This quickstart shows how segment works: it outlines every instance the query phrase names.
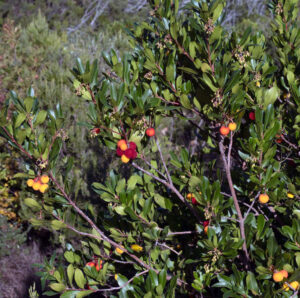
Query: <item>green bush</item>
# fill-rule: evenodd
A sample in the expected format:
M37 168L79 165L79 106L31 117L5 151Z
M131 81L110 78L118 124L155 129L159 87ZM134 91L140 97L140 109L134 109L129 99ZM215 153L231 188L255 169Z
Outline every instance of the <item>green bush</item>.
M299 84L300 32L297 22L298 9L296 0L274 0L270 5L274 18L272 25L272 39L268 44L263 33L247 30L240 35L235 32L228 34L220 24L225 1L193 0L186 8L185 14L178 14L179 0L151 0L151 17L135 27L131 34L132 51L119 58L115 50L102 54L111 71L99 72L97 61L83 65L80 58L72 71L74 91L85 104L89 123L83 123L100 144L115 155L114 168L104 181L95 181L92 185L99 198L80 202L73 194L77 183L72 172L73 156L63 156L63 162L58 162L64 152L66 128L61 105L49 111L39 103L31 90L24 99L12 92L0 117L0 134L14 147L24 154L27 170L22 176L28 178L50 175L50 190L44 194L35 192L36 197L24 202L33 210L42 212L42 218L32 218L32 224L49 225L63 236L69 231L81 238L79 243L66 243L64 252L65 264L55 264L55 257L44 264L42 278L50 282L46 296L60 293L62 297L82 297L90 295L112 295L116 293L121 297L171 297L200 293L208 297L289 297L298 293L300 271L299 245L300 241L299 166L299 120L300 88ZM162 121L167 119L188 124L193 128L191 135L197 138L197 150L189 150L179 142L170 144L160 131ZM14 107L11 117L7 119L9 102ZM149 137L149 128L155 128L156 136ZM277 53L269 54L270 46Z

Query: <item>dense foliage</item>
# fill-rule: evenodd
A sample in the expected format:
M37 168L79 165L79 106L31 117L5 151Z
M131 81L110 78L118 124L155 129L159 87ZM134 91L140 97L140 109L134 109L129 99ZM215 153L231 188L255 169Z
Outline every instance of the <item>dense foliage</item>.
M88 118L81 123L113 157L115 167L104 181L96 181L91 185L99 197L84 201L73 195L78 183L72 169L80 156L67 155L68 118L61 103L51 107L43 106L31 88L20 96L12 91L0 113L0 133L9 145L24 155L23 172L14 177L24 178L32 197L22 200L34 212L30 222L36 226L47 226L59 232L63 240L68 231L80 237L80 241L62 241L65 261L59 264L54 256L41 267L43 285L48 279L50 289L46 295L61 293L61 297L83 297L89 295L113 295L117 292L120 297L173 297L177 295L201 295L207 297L251 297L265 295L269 297L289 297L298 293L300 275L299 176L299 121L300 87L299 83L300 31L297 21L298 9L296 0L273 0L268 6L273 15L271 40L267 41L263 33L247 29L243 34L227 32L221 25L225 1L192 0L179 14L179 0L150 0L150 17L130 31L132 50L121 56L114 50L102 53L107 67L100 66L98 61L82 63L80 58L72 71L73 91L79 97L73 105L85 102ZM187 146L170 130L159 131L166 119L182 123L196 142L195 146ZM43 177L50 177L49 190L38 192L43 181Z

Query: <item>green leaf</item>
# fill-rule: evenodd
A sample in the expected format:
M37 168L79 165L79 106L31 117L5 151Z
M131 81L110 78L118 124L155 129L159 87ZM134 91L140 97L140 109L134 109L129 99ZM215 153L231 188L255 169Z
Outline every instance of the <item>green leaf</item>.
M36 117L36 119L34 123L36 125L42 124L45 120L47 116L47 111L43 110L39 111L39 112Z
M83 289L84 289L86 282L86 280L84 276L82 271L80 269L76 268L75 271L75 281L78 286Z
M61 292L65 289L65 285L60 283L53 283L48 286L53 290L57 292Z
M64 254L65 259L70 263L73 264L75 261L74 253L71 251L66 251Z
M255 278L255 276L253 272L248 272L246 279L247 288L254 294L252 295L256 295L260 294L260 290L259 290L257 282Z
M34 102L34 98L30 97L27 97L27 99L26 97L24 101L26 112L30 113Z
M31 208L33 209L40 210L42 209L42 206L35 200L31 198L26 198L24 201L25 205L26 205Z
M273 87L267 90L264 95L264 104L265 108L267 108L269 104L274 104L274 103L279 96L279 90L277 86L273 86Z
M58 230L63 228L67 228L66 227L65 223L62 222L58 220L52 220L51 222L51 226L54 230Z
M14 127L16 128L20 126L26 118L26 114L22 113L18 114L18 115L16 119Z
M67 271L68 279L71 286L73 282L74 272L74 266L71 264L69 264L67 268Z

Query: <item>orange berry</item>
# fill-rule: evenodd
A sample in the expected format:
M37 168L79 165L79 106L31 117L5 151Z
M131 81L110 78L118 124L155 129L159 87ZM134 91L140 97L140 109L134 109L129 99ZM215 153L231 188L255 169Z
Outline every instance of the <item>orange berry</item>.
M40 179L40 180L43 184L47 184L49 181L49 177L46 175L42 175Z
M207 225L204 229L205 234L209 233L208 232L208 227Z
M93 262L88 262L86 265L86 266L93 267L95 266L95 263Z
M130 158L126 157L127 156L123 154L121 157L122 162L124 163L128 163L130 160Z
M269 200L269 196L266 194L261 194L259 197L259 202L263 204L267 203Z
M282 272L278 271L280 272L274 272L273 275L273 280L276 282L281 282L283 280L284 276L283 276Z
M100 266L98 262L97 262L95 267L97 271L100 271L102 268L102 259L100 262Z
M187 195L187 199L190 199L188 200L192 199L193 195L192 193L188 193Z
M122 139L118 141L117 146L118 147L119 147L123 144L126 144L126 140Z
M288 278L288 272L287 271L283 269L283 270L280 271L284 278Z
M120 146L120 148L123 152L124 151L128 149L128 147L126 143L122 143Z
M44 193L49 187L49 185L47 184L41 184L39 191L42 193Z
M151 137L155 135L155 129L153 128L148 128L146 131L146 135L149 137Z
M30 187L32 187L34 183L34 180L32 179L28 179L27 181L27 185Z
M237 127L237 124L234 122L230 123L229 123L228 127L230 131L235 131Z
M121 254L125 253L123 252L125 251L117 247L116 250L115 248L116 253ZM122 247L123 247L123 246L122 245Z
M32 186L32 188L36 191L38 191L40 189L41 185L41 183L39 182L34 182Z
M225 126L221 126L220 131L221 135L225 136L229 134L230 130L229 128Z

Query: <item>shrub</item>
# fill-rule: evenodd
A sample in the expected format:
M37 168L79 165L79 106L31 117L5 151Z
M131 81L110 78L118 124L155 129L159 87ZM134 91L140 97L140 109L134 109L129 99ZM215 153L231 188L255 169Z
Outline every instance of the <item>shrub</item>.
M72 157L65 158L63 167L57 163L65 143L64 117L60 105L50 111L42 110L32 93L24 99L11 92L10 101L16 107L9 122L6 108L0 119L1 134L12 146L22 151L28 165L27 178L38 178L43 174L50 175L50 191L26 202L33 210L42 210L42 219L31 219L38 224L49 224L64 235L68 229L83 238L75 245L67 244L64 256L67 264L55 266L53 259L46 263L43 277L50 280L48 295L61 293L61 297L82 297L94 293L98 295L116 292L122 297L193 295L199 293L211 297L237 297L246 296L289 297L292 293L296 295L299 278L299 177L294 174L299 172L299 59L300 31L296 23L298 11L296 0L275 0L269 5L274 15L272 43L277 52L271 56L264 35L249 28L240 36L235 33L229 34L220 25L224 1L191 1L184 14L178 15L179 1L150 0L151 17L131 31L133 50L120 59L114 50L102 55L112 70L99 74L97 61L83 65L79 58L73 72L75 93L86 101L89 120L86 126L99 142L116 154L120 170L111 171L105 182L94 182L93 187L100 201L79 202L70 195L76 184L70 177L73 161ZM164 138L160 133L160 123L166 117L190 123L200 145L196 152L175 144L166 151ZM155 135L150 137L144 134L149 127L155 129ZM46 130L37 129L43 123Z

